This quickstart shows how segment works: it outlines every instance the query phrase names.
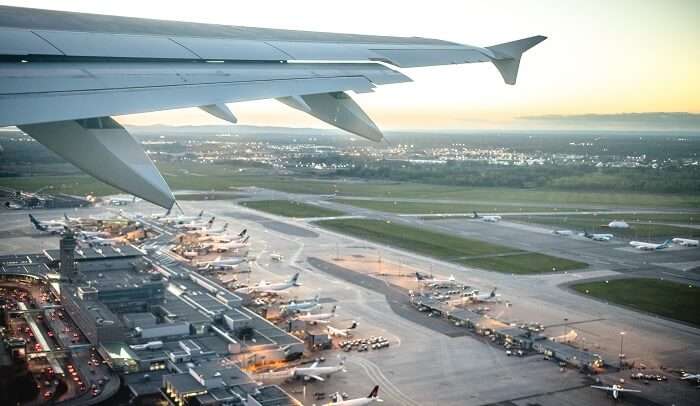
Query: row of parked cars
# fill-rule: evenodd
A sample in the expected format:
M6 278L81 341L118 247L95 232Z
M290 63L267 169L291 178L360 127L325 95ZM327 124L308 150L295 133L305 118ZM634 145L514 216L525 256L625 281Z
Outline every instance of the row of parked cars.
M369 338L364 339L346 340L341 342L340 346L346 353L356 348L358 352L368 351L370 348L374 350L385 348L389 347L390 345L388 340L382 336L372 336Z

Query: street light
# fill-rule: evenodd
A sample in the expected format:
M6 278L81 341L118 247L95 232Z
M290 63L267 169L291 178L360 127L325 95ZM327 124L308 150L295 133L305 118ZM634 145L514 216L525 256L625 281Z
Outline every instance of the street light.
M623 345L625 333L626 332L622 331L618 334L620 334L620 344L619 363L619 370L623 369L622 368L622 360L624 355L623 350Z

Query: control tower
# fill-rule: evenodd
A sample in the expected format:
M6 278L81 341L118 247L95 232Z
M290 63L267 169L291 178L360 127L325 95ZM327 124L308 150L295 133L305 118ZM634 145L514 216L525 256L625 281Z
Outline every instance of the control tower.
M74 235L71 229L67 228L60 241L60 266L59 271L63 279L64 278L73 281L77 279L77 268L75 265L74 256L77 243Z

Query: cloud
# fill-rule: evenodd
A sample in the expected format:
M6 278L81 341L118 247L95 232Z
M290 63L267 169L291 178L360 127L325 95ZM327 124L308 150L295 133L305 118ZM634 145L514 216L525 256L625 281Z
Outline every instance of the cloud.
M517 117L519 121L526 121L530 125L541 127L546 127L575 129L646 130L700 130L700 114L687 112L650 112L648 113L591 114L569 115L538 115Z

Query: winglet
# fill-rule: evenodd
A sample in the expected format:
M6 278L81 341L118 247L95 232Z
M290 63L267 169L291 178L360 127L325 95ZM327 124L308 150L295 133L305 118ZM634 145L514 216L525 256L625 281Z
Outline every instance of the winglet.
M492 62L500 72L506 84L514 85L516 82L521 57L523 53L548 38L540 35L510 42L487 47L495 56L495 58L491 58Z

